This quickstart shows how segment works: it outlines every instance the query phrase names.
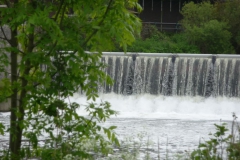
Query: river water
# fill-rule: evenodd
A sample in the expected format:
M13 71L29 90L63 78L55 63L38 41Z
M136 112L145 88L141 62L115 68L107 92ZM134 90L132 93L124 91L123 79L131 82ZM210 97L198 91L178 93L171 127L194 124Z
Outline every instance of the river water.
M240 107L239 109L240 100L236 98L219 97L215 98L191 97L171 97L147 95L148 94L140 95L126 96L114 94L102 94L95 102L100 102L101 100L110 102L113 109L119 112L118 116L112 117L103 124L103 126L110 126L114 125L117 126L116 132L120 140L125 142L130 141L135 141L142 144L142 153L149 152L153 159L157 159L158 151L161 157L170 157L170 159L176 159L176 156L182 155L190 153L194 149L196 149L200 141L202 142L209 139L209 133L214 133L215 131L214 124L219 124L222 122L226 122L230 128L233 111L236 115L240 115ZM83 105L86 105L86 97L77 94L70 98L70 102L77 102ZM0 121L7 125L9 124L9 113L2 113L0 116ZM3 148L9 136L6 135L4 136L0 136L0 143ZM88 115L83 106L82 106L78 111L78 115Z

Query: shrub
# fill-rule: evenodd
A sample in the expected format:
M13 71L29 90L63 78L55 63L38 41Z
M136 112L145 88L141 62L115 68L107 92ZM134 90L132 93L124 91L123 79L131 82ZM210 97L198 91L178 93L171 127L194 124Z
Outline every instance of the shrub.
M238 0L226 0L225 3L220 3L222 2L216 3L215 7L216 9L216 13L217 19L221 21L226 22L229 27L228 31L229 30L232 34L232 37L231 42L233 45L237 53L240 53L240 29L239 31L240 25L240 1Z
M134 52L155 53L198 53L200 52L197 46L189 43L186 34L182 33L170 34L168 34L158 31L156 27L151 25L145 25L142 30L141 35L141 37L139 38L130 46L127 49L128 52ZM122 51L124 50L118 49L114 51Z
M208 22L207 22L202 26L195 26L186 28L186 34L189 38L189 42L199 47L201 53L209 53L222 54L233 53L235 52L232 45L231 46L230 40L232 35L231 34L227 29L227 27L226 23L217 21L218 20L212 20Z
M189 43L190 43L199 47L201 53L209 53L218 54L225 53L223 54L230 53L235 53L233 46L231 42L232 36L231 32L229 31L230 27L229 23L225 23L227 22L222 20L217 16L224 17L226 16L223 14L217 14L217 9L214 5L209 2L206 2L195 4L192 2L190 2L183 7L182 11L183 19L181 23L188 38Z
M240 142L239 138L240 130L238 123L236 121L237 118L235 114L233 114L233 118L231 134L230 135L226 135L226 134L228 130L225 123L223 123L220 125L215 124L216 130L216 131L211 138L207 141L199 144L198 149L193 151L191 154L191 159L194 160L221 160L225 159L232 160L236 160L240 159Z

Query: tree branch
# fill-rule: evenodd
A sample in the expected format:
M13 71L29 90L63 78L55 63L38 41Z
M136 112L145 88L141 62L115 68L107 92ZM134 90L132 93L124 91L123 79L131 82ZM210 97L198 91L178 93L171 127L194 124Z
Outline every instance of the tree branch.
M61 17L59 25L60 25L60 29L61 28L64 16L64 14L66 9L66 5L64 5Z
M56 21L58 17L64 3L64 0L61 0L61 3L56 15L54 19L54 21Z
M12 46L11 42L10 41L7 37L4 30L3 29L2 25L1 27L1 32L2 32L4 37L3 38ZM1 36L1 38L2 38L2 37Z
M8 72L6 71L4 72L10 75L12 75L19 78L19 79L23 79L23 77L22 77L17 74L18 75L14 74L11 74L11 72Z
M0 37L1 41L2 40L6 41L9 40L2 37Z
M110 0L109 2L106 10L101 21L99 22L98 26L101 26L103 23L110 9L111 5L113 1L114 0ZM83 44L84 47L89 41L97 32L99 30L95 29L93 32L87 39Z

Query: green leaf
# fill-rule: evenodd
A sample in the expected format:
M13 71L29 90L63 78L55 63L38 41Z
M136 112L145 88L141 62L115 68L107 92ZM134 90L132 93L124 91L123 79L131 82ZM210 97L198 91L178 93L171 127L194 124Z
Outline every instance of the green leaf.
M4 135L4 131L5 127L1 122L0 125L0 134L3 135Z
M110 125L109 130L113 130L117 128L117 126L111 126Z
M117 146L120 146L120 144L117 138L115 138L114 141Z
M109 140L111 139L111 133L108 129L107 131L107 135Z
M96 127L98 122L106 121L113 112L110 108L110 104L90 104L85 108L91 117L82 117L78 113L80 105L72 102L71 96L80 90L86 94L87 99L95 101L98 96L98 84L106 82L113 85L113 81L104 71L106 66L98 61L101 57L101 52L114 49L117 44L126 47L134 41L134 36L140 34L141 28L141 24L140 19L128 10L136 8L141 11L140 6L135 0L121 1L107 1L103 0L97 1L89 1L67 0L62 3L55 3L55 1L37 1L21 0L12 2L6 9L0 8L1 26L8 27L5 32L7 36L11 33L11 43L2 43L0 54L0 72L5 74L6 78L0 80L0 103L9 97L14 94L18 96L16 105L11 106L12 110L16 111L16 118L11 119L13 123L18 126L11 125L9 131L11 131L10 138L20 142L23 137L19 137L16 128L20 127L20 131L32 131L23 134L33 142L32 154L36 154L40 159L63 159L63 157L70 154L76 156L72 159L92 159L92 156L87 148L82 145L85 140L92 140L94 137L99 136L96 143L98 149L97 152L102 152L101 155L109 153L110 140L116 138L111 132L115 127L108 129L103 129L108 138L98 135L101 131L101 127ZM38 138L43 134L50 139L43 148L38 146ZM9 77L9 68L15 69L11 81ZM4 134L4 127L1 123L0 128L0 134ZM70 8L74 11L74 16L68 16ZM86 49L98 53L94 54L85 53ZM17 152L25 149L20 145L16 150ZM9 54L16 60L9 62ZM23 151L23 155L27 156L28 152ZM23 159L27 157L18 157L18 159ZM68 137L65 141L62 137ZM22 121L23 116L26 121ZM10 142L13 146L15 142ZM68 148L66 144L71 144ZM34 157L34 155L28 157Z
M93 26L93 29L100 29L102 27L98 26Z

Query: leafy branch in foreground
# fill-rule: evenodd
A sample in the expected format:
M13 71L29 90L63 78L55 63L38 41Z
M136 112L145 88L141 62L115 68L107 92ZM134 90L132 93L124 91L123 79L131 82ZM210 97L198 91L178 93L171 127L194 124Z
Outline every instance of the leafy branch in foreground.
M106 67L100 60L102 51L113 48L116 43L126 50L126 46L130 44L134 41L134 35L139 34L141 27L140 20L128 10L136 8L136 10L142 10L136 0L103 0L91 1L79 0L75 1L71 0L56 0L52 1L44 0L39 1L31 0L14 0L9 2L4 0L0 0L0 4L6 5L6 8L0 8L1 25L0 38L0 43L1 47L0 54L0 85L1 89L0 96L0 102L4 101L8 98L11 97L10 120L10 128L7 128L10 134L9 139L9 151L1 158L18 160L24 157L29 157L30 152L36 156L45 155L50 159L61 159L66 155L72 153L83 158L95 156L83 149L75 150L75 146L80 144L85 140L97 139L98 151L106 155L109 151L107 144L118 143L112 128L103 128L96 124L99 122L103 122L111 115L116 113L110 109L109 103L102 103L97 108L96 104L90 104L88 109L90 118L79 116L76 111L81 106L75 103L65 103L65 99L77 92L81 89L89 99L95 100L97 96L98 86L106 82L111 83L113 82L102 70ZM49 146L40 147L40 140L45 136L49 138ZM30 141L32 148L24 147L22 141L24 138ZM101 132L106 133L108 139L101 136ZM85 52L87 50L97 53L93 54Z

